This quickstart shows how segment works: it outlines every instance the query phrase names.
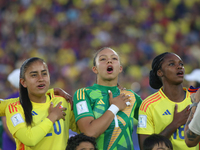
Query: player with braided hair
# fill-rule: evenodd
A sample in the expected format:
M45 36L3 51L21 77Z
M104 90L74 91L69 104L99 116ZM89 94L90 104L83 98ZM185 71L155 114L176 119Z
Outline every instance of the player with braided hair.
M195 147L189 148L186 144L184 138L184 129L187 119L189 115L189 111L188 110L191 103L190 92L185 88L184 88L182 84L184 79L184 75L185 71L183 62L181 58L175 53L165 52L155 57L152 63L152 70L150 71L149 82L150 86L155 89L159 89L157 92L151 95L144 100L141 105L139 111L139 116L137 132L139 135L139 142L141 150L143 150L142 146L145 139L152 134L160 134L170 139L172 143L174 150L195 150Z

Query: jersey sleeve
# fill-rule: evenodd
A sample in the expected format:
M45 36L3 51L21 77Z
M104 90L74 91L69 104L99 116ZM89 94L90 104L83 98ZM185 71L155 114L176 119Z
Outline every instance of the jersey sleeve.
M150 135L154 133L155 133L153 121L153 115L152 117L151 107L146 108L148 109L143 109L143 105L141 105L139 111L138 121L137 134L143 134ZM143 101L142 104L146 102L144 101Z
M6 122L9 130L13 136L14 137L21 141L24 144L28 146L33 146L35 145L46 135L53 125L53 123L47 118L45 118L42 122L37 125L32 127L26 125L25 118L24 114L23 109L19 103L19 101L14 103L9 104L6 108Z
M84 117L94 117L93 111L92 110L89 96L88 96L85 88L81 89L80 89L75 92L73 99L74 103L73 105L73 109L75 117L75 120L76 122L80 119Z
M9 100L5 100L1 99L0 102L0 116L5 116L5 111L7 104L8 106Z
M28 126L30 127L23 127L18 129L15 134L15 137L18 139L24 144L28 146L34 146L38 143L44 138L51 128L52 128L53 124L48 118L45 118L41 123L36 126L32 127Z
M80 133L80 131L75 121L74 113L72 110L70 113L70 129L75 132Z
M9 99L3 99L5 100L1 99L0 100L0 116L5 116L5 112L6 108L8 105L9 104L15 102L19 100L19 98L13 98Z

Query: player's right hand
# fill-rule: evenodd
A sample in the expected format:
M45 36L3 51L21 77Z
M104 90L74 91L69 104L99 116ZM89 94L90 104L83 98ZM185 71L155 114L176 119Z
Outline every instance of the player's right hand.
M127 107L126 102L130 102L130 96L128 95L126 95L123 93L118 96L114 98L113 99L113 95L111 91L109 93L108 91L109 97L110 106L112 104L116 105L119 109L120 110L122 110L126 108Z
M53 103L50 104L49 110L49 114L47 118L49 118L53 123L58 120L61 119L65 120L66 113L65 112L66 108L65 108L61 106L62 102L60 102L54 107L53 108Z

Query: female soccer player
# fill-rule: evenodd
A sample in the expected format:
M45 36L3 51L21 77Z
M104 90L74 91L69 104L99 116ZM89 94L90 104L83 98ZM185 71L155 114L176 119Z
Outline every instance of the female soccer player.
M117 86L118 80L118 76L123 70L120 62L118 54L111 48L106 47L99 50L96 54L93 61L93 66L92 70L97 76L97 81L93 86L79 89L76 91L73 98L74 102L74 112L76 121L80 131L89 136L95 137L97 142L97 146L99 150L103 150L107 149L114 150L112 149L123 150L128 150L133 149L132 135L134 123L133 122L134 118L138 119L138 110L142 100L137 94L130 90L120 90Z
M30 149L45 150L43 149L53 150L57 149L61 150L66 148L69 135L69 128L77 132L73 113L71 109L70 103L66 102L66 100L62 97L57 97L52 94L46 94L49 87L50 82L50 78L47 66L45 62L41 59L36 57L32 57L34 58L27 59L22 65L20 69L20 89L19 87L20 95L18 101L12 103L7 106L6 109L7 125L14 138L16 142L17 150L26 150Z
M141 150L143 150L142 144L147 137L152 134L160 134L170 139L172 143L174 150L183 150L195 149L195 147L192 148L188 148L184 140L184 130L185 124L189 115L188 109L191 102L190 94L187 89L183 87L182 83L184 78L184 73L185 71L183 62L179 56L173 53L166 52L155 57L152 63L152 70L150 71L150 75L149 82L151 87L155 89L159 89L159 91L151 95L145 99L142 103L140 107L139 114L139 118L137 132L139 135L139 142Z

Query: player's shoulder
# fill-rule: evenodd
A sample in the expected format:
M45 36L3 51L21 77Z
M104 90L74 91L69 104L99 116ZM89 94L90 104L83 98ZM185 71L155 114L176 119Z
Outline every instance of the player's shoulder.
M156 102L157 101L161 99L163 97L161 96L159 91L158 91L154 93L149 96L143 100L143 104L144 103L152 101Z
M70 102L67 101L64 97L60 96L56 96L52 98L51 101L54 105L56 105L60 102L62 102L61 105L63 107L70 108L71 111L71 106Z
M20 101L19 97L17 98L15 98L5 99L2 101L7 102L8 105L6 106L11 105L20 105Z
M55 95L57 96L55 96L51 98L51 102L56 103L63 102L61 103L66 103L67 102L65 98L61 96Z
M130 89L126 89L122 91L125 91L127 93L134 94L135 96L140 98L140 96L136 93Z
M80 88L76 90L74 95L79 95L86 94L92 91L93 89L93 87L91 86L87 87Z
M140 107L140 110L144 111L148 109L147 108L155 107L160 101L162 97L159 92L160 91L157 92L152 94L142 101L142 103Z
M7 106L6 111L9 111L10 114L14 113L18 113L21 109L22 111L22 106L21 106L19 98L11 98L13 99L9 99L8 98L9 102Z

